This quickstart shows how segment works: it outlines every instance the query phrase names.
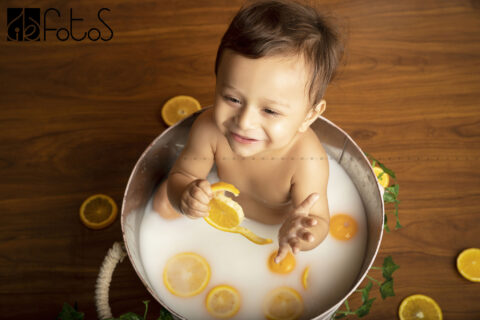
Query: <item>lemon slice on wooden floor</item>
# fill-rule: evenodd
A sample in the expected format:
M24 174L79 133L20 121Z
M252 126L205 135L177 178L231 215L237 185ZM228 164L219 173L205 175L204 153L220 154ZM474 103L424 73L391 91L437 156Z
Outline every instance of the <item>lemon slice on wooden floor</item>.
M224 319L233 317L240 309L241 302L241 298L239 292L234 288L228 285L219 285L210 290L206 298L205 304L206 304L207 311L215 317Z
M94 229L102 229L108 226L113 223L117 215L118 211L117 205L114 200L110 197L106 195L102 194L95 194L86 199L82 204L79 211L80 217L83 224L89 228Z
M238 197L239 190L232 185L224 182L219 182L211 185L211 189L213 194L213 197L209 204L209 216L204 218L205 221L215 228L222 231L241 234L249 240L257 244L265 244L272 243L271 239L263 238L255 234L250 230L239 225L244 220L244 215L242 207L236 202L229 197L225 196L224 192L227 191Z
M381 186L382 186L385 188L389 186L390 178L389 180L389 175L385 172L384 172L382 168L378 167L374 167L373 170Z
M398 313L400 320L415 320L419 319L438 320L443 320L442 312L438 304L432 298L425 295L420 294L416 294L407 297L401 302Z
M266 297L264 301L264 313L267 319L274 320L293 320L299 318L303 311L303 303L302 299L300 295L297 291L292 288L288 287L279 287L269 292Z
M192 252L183 252L171 257L166 263L163 274L163 278L165 286L172 294L182 297L190 297L199 294L207 285L209 281L211 273L209 264L204 257Z
M457 265L457 269L464 278L473 282L480 282L480 248L470 248L464 250L458 255L456 263Z
M170 126L187 117L197 111L201 109L200 103L194 98L190 96L183 95L179 95L172 98L167 101L163 106L161 112L162 117L166 124Z

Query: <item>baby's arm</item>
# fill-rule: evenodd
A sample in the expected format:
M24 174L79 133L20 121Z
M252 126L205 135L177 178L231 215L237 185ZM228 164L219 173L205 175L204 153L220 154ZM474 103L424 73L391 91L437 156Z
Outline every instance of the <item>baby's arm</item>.
M277 262L282 260L290 249L293 253L310 250L316 247L325 239L328 234L329 224L329 216L327 193L327 187L329 171L328 160L326 154L318 159L310 160L310 157L305 160L301 160L301 164L292 179L291 195L294 206L294 210L287 218L280 229L279 234L279 250L276 259Z
M207 110L198 117L191 128L187 144L178 158L169 174L167 189L168 197L173 207L178 211L192 217L203 217L208 215L208 203L212 196L209 183L206 178L214 163L215 139L215 134L210 115L211 110Z

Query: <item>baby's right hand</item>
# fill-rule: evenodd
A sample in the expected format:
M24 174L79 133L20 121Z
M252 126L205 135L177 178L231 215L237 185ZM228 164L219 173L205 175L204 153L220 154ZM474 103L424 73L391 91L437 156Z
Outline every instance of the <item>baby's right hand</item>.
M191 218L205 217L209 215L209 209L208 205L213 196L210 184L207 180L203 179L198 179L193 181L187 186L182 195L180 201L180 209L182 213Z

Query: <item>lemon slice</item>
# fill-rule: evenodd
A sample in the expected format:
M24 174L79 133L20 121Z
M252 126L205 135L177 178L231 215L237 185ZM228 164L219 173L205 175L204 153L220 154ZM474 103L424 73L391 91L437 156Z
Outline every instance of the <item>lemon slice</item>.
M200 103L194 98L190 96L183 95L179 95L172 98L167 101L163 106L161 112L162 117L166 124L170 126L187 117L197 111L201 109Z
M239 190L232 185L224 182L219 182L211 185L211 189L213 194L213 197L209 204L209 216L205 217L204 220L216 229L227 232L238 233L242 235L251 241L257 244L265 244L272 243L272 240L260 237L248 229L240 226L240 224L244 218L243 208L236 202L229 197L225 196L224 192L227 191L237 196L239 195Z
M207 285L209 281L211 273L209 264L203 257L195 253L189 252L183 252L171 257L166 263L163 274L164 283L167 289L174 295L182 297L190 297L199 294Z
M398 313L400 320L414 320L419 319L438 320L442 320L442 312L440 308L436 302L431 298L427 296L420 294L416 294L405 298L401 303L399 309L399 313Z
M241 300L240 295L236 289L230 286L226 285L219 285L210 290L206 298L206 307L208 312L215 317L224 319L233 317L237 313L240 308Z
M286 256L283 260L276 264L274 259L277 255L278 251L274 251L269 257L268 262L268 267L272 272L276 273L285 274L289 273L293 271L296 265L296 261L294 255L290 252L288 252Z
M381 186L385 187L384 188L388 187L389 183L389 175L383 171L383 169L379 167L374 167L373 170Z
M297 291L292 288L288 287L280 287L273 290L268 293L264 302L264 313L267 319L274 320L291 320L299 318L303 311L303 303L302 299L300 295Z
M304 289L308 289L308 279L310 267L308 265L304 270L302 274L302 284L304 288Z
M94 229L101 229L106 227L113 223L117 215L118 211L117 205L114 200L110 197L106 195L101 194L97 194L91 196L84 201L81 206L79 212L82 223L89 228Z
M458 255L456 265L457 263L457 268L461 275L465 278L473 282L480 282L480 248L470 248L464 250Z

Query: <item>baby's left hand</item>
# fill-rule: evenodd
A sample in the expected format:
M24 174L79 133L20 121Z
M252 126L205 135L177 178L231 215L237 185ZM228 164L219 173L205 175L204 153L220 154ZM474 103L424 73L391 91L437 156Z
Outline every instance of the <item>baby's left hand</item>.
M316 193L312 193L297 207L295 208L293 213L285 220L279 231L279 249L274 261L278 263L284 259L290 249L295 254L299 252L302 248L301 243L302 241L313 242L315 239L313 233L308 230L310 228L316 225L317 221L314 217L308 216L311 209L320 196Z

